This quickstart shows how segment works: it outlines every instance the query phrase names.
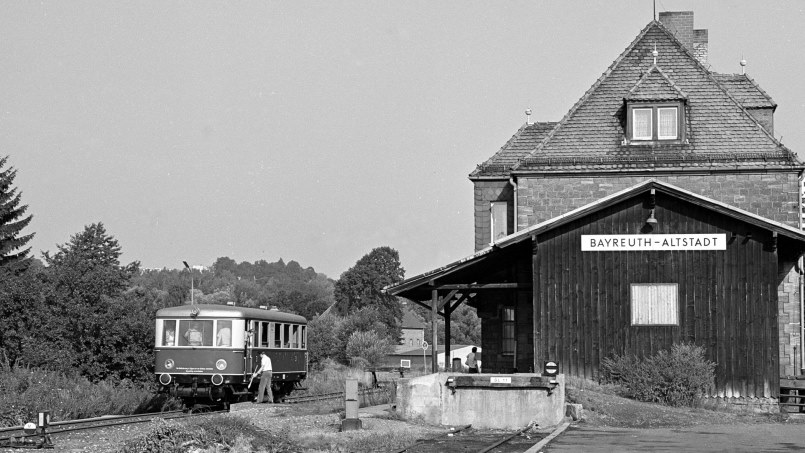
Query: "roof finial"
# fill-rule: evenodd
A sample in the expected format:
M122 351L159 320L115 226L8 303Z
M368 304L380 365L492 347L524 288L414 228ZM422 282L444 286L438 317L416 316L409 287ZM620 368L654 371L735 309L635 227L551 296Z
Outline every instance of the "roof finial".
M742 59L740 60L741 70L742 71L741 74L744 75L745 73L745 68L747 64L747 63L742 54Z
M525 113L527 117L527 125L532 125L533 123L531 120L532 109L528 108L525 111Z
M652 53L654 59L654 63L653 63L656 67L657 62L657 58L659 54L656 47L656 41L654 44L654 49Z

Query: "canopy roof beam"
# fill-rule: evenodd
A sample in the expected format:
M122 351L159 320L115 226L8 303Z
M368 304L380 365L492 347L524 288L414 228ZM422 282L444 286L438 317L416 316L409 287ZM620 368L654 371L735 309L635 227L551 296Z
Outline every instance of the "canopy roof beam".
M458 284L437 284L432 281L429 284L430 289L443 290L471 290L475 291L482 290L515 289L529 289L532 287L531 283L480 283Z

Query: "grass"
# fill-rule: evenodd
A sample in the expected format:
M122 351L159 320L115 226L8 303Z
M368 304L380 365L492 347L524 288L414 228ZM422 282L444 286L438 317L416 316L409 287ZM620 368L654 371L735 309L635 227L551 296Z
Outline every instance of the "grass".
M382 419L368 418L362 420L362 430L341 432L335 429L318 429L309 431L302 436L297 436L297 442L304 452L385 452L398 450L411 445L419 439L434 437L445 433L447 428L411 424L399 421L391 421Z
M87 418L111 414L123 415L156 411L175 408L176 402L157 395L148 386L127 381L113 383L109 382L93 383L82 377L58 372L26 367L2 367L0 371L0 426L17 426L36 419L39 411L50 411L52 421Z
M687 407L674 407L658 403L643 402L625 397L626 391L615 384L599 384L593 381L567 376L566 381L566 401L583 405L584 423L595 426L604 426L628 428L675 428L711 424L715 420L723 424L756 423L777 423L785 420L778 414L765 414L737 413L733 411L707 409L700 403Z
M344 392L346 379L357 379L359 383L359 390L372 388L372 379L371 374L357 368L353 368L330 361L326 361L323 368L312 370L303 384L306 390L299 392L295 392L290 396L306 395L304 394L315 395L331 393ZM344 399L336 399L316 403L296 406L295 413L306 415L344 412ZM392 381L382 382L382 391L359 396L359 407L365 407L390 403L396 389L396 382Z
M122 453L150 452L154 453L186 451L207 452L217 452L226 451L232 453L265 452L270 453L300 451L300 447L289 441L290 435L285 432L273 433L257 428L242 418L219 415L186 421L173 421L157 420L151 423L148 432L125 442Z

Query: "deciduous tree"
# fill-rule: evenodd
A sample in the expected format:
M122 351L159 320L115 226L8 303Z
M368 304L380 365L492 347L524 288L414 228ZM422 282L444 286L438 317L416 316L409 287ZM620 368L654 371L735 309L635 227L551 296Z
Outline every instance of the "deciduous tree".
M378 309L384 322L390 327L396 327L401 316L401 308L396 297L383 293L382 289L387 286L398 283L404 279L404 270L401 266L398 252L390 247L385 246L376 248L366 255L359 259L353 267L343 273L335 285L334 297L341 313L345 314L364 307L374 307Z
M127 308L119 306L123 293L128 287L131 276L139 269L137 261L124 267L119 264L121 249L117 240L107 233L102 223L96 223L85 227L84 231L73 236L67 244L57 246L59 251L52 256L46 252L43 257L48 265L46 272L50 285L51 294L48 301L50 326L48 333L52 343L65 342L71 347L72 351L65 351L65 355L71 352L76 356L79 370L83 375L93 380L100 380L112 375L121 377L117 339L121 330L134 335L149 336L149 331L142 332L140 314L115 316L124 313Z

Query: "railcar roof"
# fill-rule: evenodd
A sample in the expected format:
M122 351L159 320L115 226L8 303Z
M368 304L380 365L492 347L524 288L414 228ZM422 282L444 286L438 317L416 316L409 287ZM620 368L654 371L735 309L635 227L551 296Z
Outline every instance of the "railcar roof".
M197 304L193 305L184 305L165 308L158 310L156 316L160 318L182 317L209 318L246 318L298 323L306 324L306 319L299 315L291 314L273 310L268 310L255 308L210 304ZM198 310L198 312L194 317L192 314L193 310Z

